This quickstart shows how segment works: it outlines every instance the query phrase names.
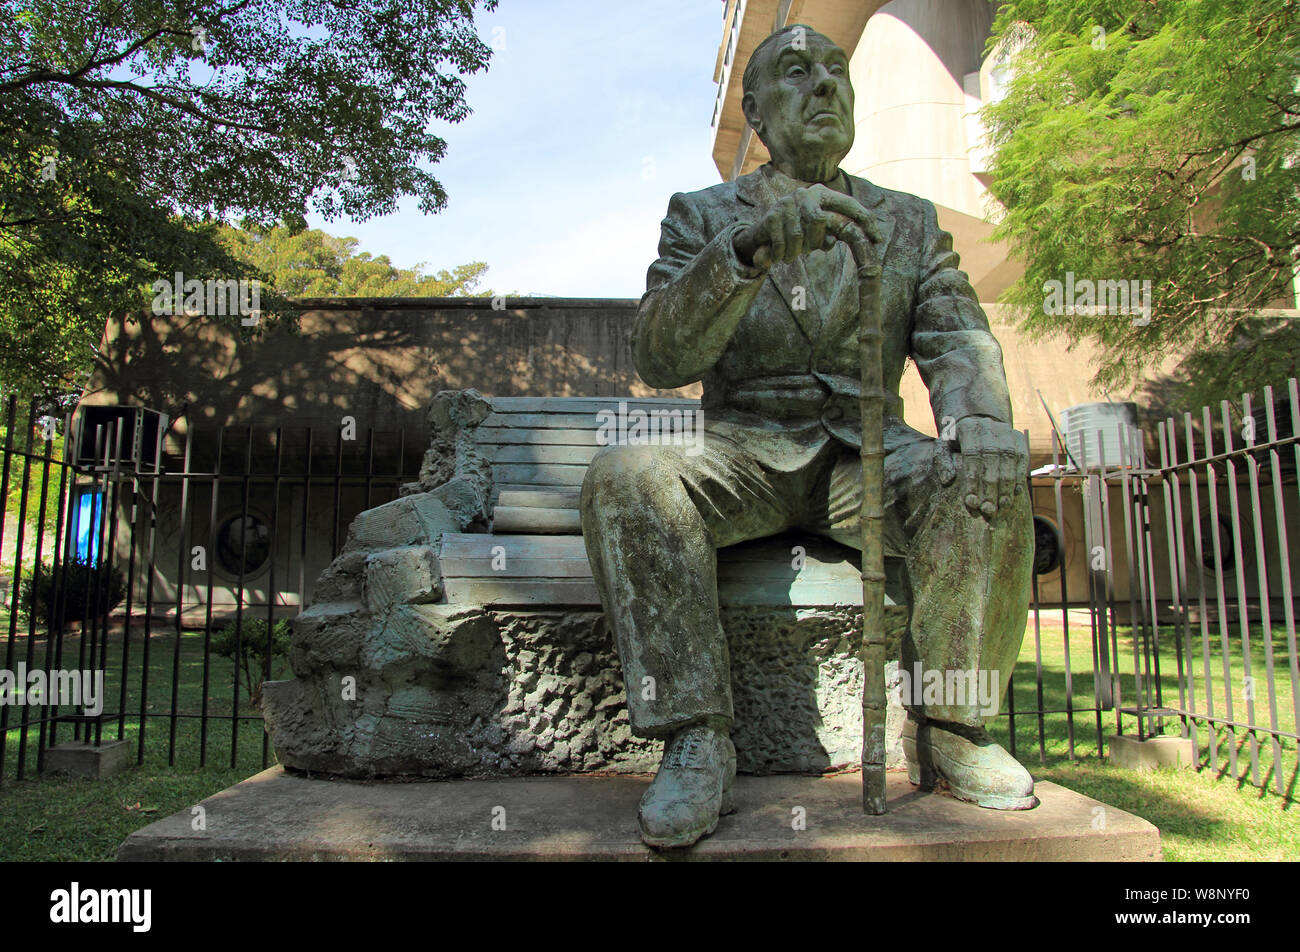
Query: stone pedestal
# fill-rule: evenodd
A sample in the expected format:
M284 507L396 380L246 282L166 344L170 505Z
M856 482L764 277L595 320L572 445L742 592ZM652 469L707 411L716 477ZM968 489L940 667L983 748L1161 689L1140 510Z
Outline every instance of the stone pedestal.
M62 774L75 777L98 779L115 775L127 769L131 762L131 742L125 739L103 743L99 746L82 742L71 742L59 744L46 749L43 772L51 774Z
M1107 757L1116 766L1139 770L1151 770L1163 767L1190 769L1193 765L1194 757L1192 739L1172 736L1157 736L1139 740L1136 735L1113 735L1107 739Z
M486 777L559 772L647 772L656 769L662 744L631 736L621 669L601 612L574 609L543 612L493 610L479 607L426 605L409 625L389 623L346 642L360 658L315 669L296 662L297 680L266 684L264 711L281 762L293 768L341 777ZM829 607L820 609L732 608L722 614L731 647L735 720L733 728L741 773L813 772L859 764L861 752L860 608ZM899 738L904 714L893 690L887 730L891 765L903 764ZM330 621L305 650L331 651ZM355 615L343 617L339 625L358 626ZM420 648L431 644L439 654L432 658ZM896 656L898 631L890 644Z
M1147 861L1160 859L1159 831L1148 822L1045 781L1036 786L1041 803L1034 810L1006 812L982 809L940 793L919 793L900 772L889 774L887 815L872 818L861 813L861 775L738 777L735 785L738 813L722 818L716 832L690 849L657 853L640 843L636 825L636 806L650 779L643 776L545 777L390 784L311 780L273 768L204 801L206 829L195 832L188 808L130 835L117 852L120 861L413 860L746 860Z

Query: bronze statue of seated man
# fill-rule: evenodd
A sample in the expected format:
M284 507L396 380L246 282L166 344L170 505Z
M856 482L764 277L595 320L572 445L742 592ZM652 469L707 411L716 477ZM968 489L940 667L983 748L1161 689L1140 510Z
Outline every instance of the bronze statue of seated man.
M845 51L806 26L791 26L772 34L755 50L743 77L745 118L770 152L771 162L731 182L672 197L637 318L633 352L639 374L651 387L674 388L702 380L703 446L609 446L594 459L583 484L581 510L586 549L623 665L632 731L667 744L658 773L641 803L639 819L643 841L659 848L687 846L713 831L729 803L736 758L729 731L733 716L727 643L719 622L716 549L796 528L860 548L859 304L854 265L844 235L859 228L881 263L882 373L887 393L884 421L884 549L905 560L910 587L910 620L900 662L908 672L956 672L970 684L992 682L998 710L1024 635L1034 537L1026 483L1029 448L1014 426L1000 348L931 202L882 188L838 168L854 139L853 96ZM913 782L928 786L940 777L955 796L994 809L1033 807L1033 779L984 729L990 706L974 695L920 698L913 692L903 744ZM910 355L926 384L940 439L931 438L904 424L897 386Z

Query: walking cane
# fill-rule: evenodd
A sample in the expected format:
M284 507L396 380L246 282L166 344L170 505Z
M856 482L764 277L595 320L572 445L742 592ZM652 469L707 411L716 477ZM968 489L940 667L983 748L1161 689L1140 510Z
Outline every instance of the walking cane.
M860 514L861 542L861 576L863 588L863 631L861 653L863 664L863 742L861 763L864 813L880 816L886 812L885 736L886 705L885 666L883 531L883 421L882 332L880 306L880 268L865 237L854 227L847 239L857 267L860 313L859 337L862 494Z
M879 296L881 269L864 234L852 225L836 233L849 245L856 267L860 305L859 338L862 493L860 513L861 545L861 576L863 588L863 631L861 653L863 664L863 741L861 762L864 813L880 816L886 812L885 731L886 722L883 537L883 417L882 332ZM769 260L767 249L755 255L755 260Z

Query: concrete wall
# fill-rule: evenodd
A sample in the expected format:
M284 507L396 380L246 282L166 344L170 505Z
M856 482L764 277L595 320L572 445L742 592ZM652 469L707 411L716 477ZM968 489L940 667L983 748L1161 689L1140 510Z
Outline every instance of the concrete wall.
M680 391L657 391L642 383L631 366L631 336L636 300L508 299L504 310L494 310L490 299L322 299L308 302L296 332L276 331L245 341L236 327L204 317L144 317L108 325L97 363L81 402L88 405L137 404L168 413L174 422L166 447L168 472L181 471L186 435L191 435L190 472L213 472L220 443L222 478L218 492L217 525L242 510L244 455L251 444L253 471L270 471L275 455L275 428L283 428L283 467L288 476L281 482L274 592L270 592L270 566L245 578L245 602L261 605L271 598L290 614L303 598L298 579L304 577L307 602L317 575L329 564L336 520L341 534L367 501L358 479L343 483L336 498L332 482L303 485L305 430L313 428L312 473L333 473L338 459L344 472L361 475L372 465L365 442L370 428L377 433L372 467L382 474L405 473L413 480L428 439L423 409L438 390L474 387L488 395L698 395L698 386ZM180 562L181 497L177 483L159 486L153 599L161 610L174 605ZM210 544L212 490L207 480L193 481L185 521L185 547ZM235 604L237 585L231 573L212 568L213 600L216 613ZM249 511L270 526L275 512L269 482L254 482L249 491ZM130 499L123 497L119 506L118 562L125 567L130 548ZM186 571L186 604L207 603L207 573ZM148 559L144 522L137 531L137 565ZM354 419L357 440L339 441L342 418ZM371 506L389 500L395 489L372 491ZM136 605L143 606L145 571L139 569ZM302 555L304 494L306 498L307 555Z
M333 433L343 416L353 416L359 429L424 431L422 409L438 390L474 387L487 395L674 395L645 386L631 365L630 335L637 301L594 299L508 299L504 310L493 310L490 299L360 299L308 300L296 333L276 330L253 340L241 340L238 328L211 318L143 316L109 325L82 403L145 405L182 420L174 432L182 435L188 426L312 427ZM697 395L698 388L685 388L681 395Z
M344 416L351 416L362 438L369 427L384 435L406 429L408 448L422 449L426 430L421 411L438 390L475 387L488 396L699 396L699 384L671 391L646 387L631 365L631 338L636 300L520 299L498 312L484 299L351 299L317 303L303 314L297 334L275 332L253 341L241 341L235 329L210 319L157 317L109 326L83 404L140 404L167 412L175 421L170 448L179 453L183 435L190 427L212 439L218 427L254 427L255 453L272 453L269 435L277 425L294 431L312 427L321 465L332 465L331 447ZM1051 461L1051 422L1042 402L1056 413L1069 406L1096 401L1137 401L1151 419L1182 408L1156 407L1143 391L1105 393L1090 385L1095 349L1088 341L1071 349L1061 340L1030 340L997 305L984 305L1002 349L1016 427L1029 430L1034 467ZM936 434L926 389L910 364L900 387L908 423L924 433ZM1173 369L1173 357L1152 374Z

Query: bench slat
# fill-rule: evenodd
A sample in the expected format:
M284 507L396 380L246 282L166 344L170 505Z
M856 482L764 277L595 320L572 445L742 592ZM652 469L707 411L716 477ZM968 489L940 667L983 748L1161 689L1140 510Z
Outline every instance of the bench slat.
M599 416L603 410L617 413L617 404L593 405L588 411L578 407L566 408L564 412L545 413L507 412L495 410L484 419L478 428L480 433L486 429L522 428L526 429L539 428L553 429L566 428L597 430L608 418ZM678 405L644 405L637 407L629 406L629 410L639 410L649 412L659 410L675 414L667 417L668 422L686 422L693 428L695 421L694 411L697 407Z
M441 557L491 559L493 555L492 548L502 546L508 560L513 558L560 559L586 559L586 550L581 536L545 536L491 535L479 533L445 533L442 537Z
M478 444L483 446L526 445L545 444L554 445L597 446L597 428L585 429L570 428L538 429L495 427L479 427L475 434Z
M493 569L494 560L482 558L444 557L441 561L441 570L444 578L473 579L537 579L560 578L592 578L592 573L587 559L559 559L507 558L502 569Z
M588 466L595 455L602 447L598 446L547 445L529 444L500 446L495 453L494 463L498 465L512 463L560 464Z
M673 409L692 409L700 405L699 398L665 397L531 397L514 396L487 398L497 413L544 413L593 412L604 409L617 409L619 402L625 402L629 408L649 409L655 406Z
M590 579L517 579L445 578L444 588L448 602L501 606L587 606L598 607L600 603L594 582ZM860 606L862 589L842 583L798 582L787 589L773 586L759 586L721 581L719 585L719 600L722 605L741 607L762 606ZM895 624L905 622L907 610L886 598L886 621Z
M506 605L525 606L600 605L594 581L590 579L522 579L514 580L449 578L444 580L444 591L448 602L499 606Z
M444 557L441 563L442 577L459 579L536 580L559 578L591 578L590 563L585 559L559 559L507 558L502 569L493 569L495 560L487 558ZM775 583L774 588L788 586L797 591L811 590L819 586L826 590L847 592L850 600L856 597L860 602L861 583L856 573L840 575L825 573L824 566L808 565L800 574L802 578L778 570L762 571L761 563L727 562L724 556L719 565L719 585L733 585L737 590L754 587L757 582Z
M507 490L500 493L497 503L498 506L511 507L568 509L576 509L580 502L580 492L572 490L554 489L552 490L533 490L529 491Z
M570 495L574 498L573 506L577 507L580 494L580 486L541 486L526 483L494 481L493 488L494 498L505 493L541 493L563 495Z
M574 429L597 430L601 422L594 411L589 413L578 412L558 413L505 413L493 412L485 418L478 429L491 428L511 429L516 428Z
M859 568L851 559L844 557L842 549L832 543L808 540L803 568L796 574L786 540L779 538L760 540L726 548L719 552L719 573L730 577L778 580L789 580L797 576L852 582L860 586ZM444 563L457 564L465 559L489 565L498 546L504 553L508 564L505 572L488 571L484 574L514 576L513 562L586 561L586 550L581 535L551 535L545 536L469 533L445 533L442 538L440 556ZM518 574L529 574L522 569Z
M494 511L492 526L494 532L560 534L573 534L581 532L581 520L579 511L575 508L553 508L503 506L498 504Z
M537 487L564 486L581 487L588 465L547 464L515 464L507 463L493 465L494 482L514 483Z

